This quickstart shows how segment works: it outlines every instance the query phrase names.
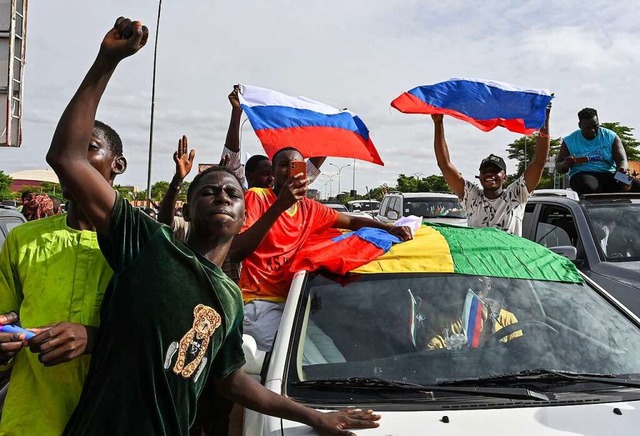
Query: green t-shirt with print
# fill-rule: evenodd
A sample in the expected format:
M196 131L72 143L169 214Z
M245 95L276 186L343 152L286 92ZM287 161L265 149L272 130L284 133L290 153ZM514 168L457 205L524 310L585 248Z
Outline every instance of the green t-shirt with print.
M101 308L101 324L89 371L80 400L64 432L68 435L187 435L195 416L197 400L209 376L223 378L243 365L242 336L243 305L238 287L215 265L175 239L170 228L157 222L118 196L114 207L109 238L99 237L100 248L114 272Z

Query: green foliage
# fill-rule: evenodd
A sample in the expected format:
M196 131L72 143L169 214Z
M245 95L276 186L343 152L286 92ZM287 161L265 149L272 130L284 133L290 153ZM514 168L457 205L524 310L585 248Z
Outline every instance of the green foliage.
M7 174L0 170L0 200L13 199L14 195L10 188L12 183L12 178Z
M395 190L402 192L450 192L450 189L443 176L434 174L427 177L406 176L405 174L400 174L397 180L398 184Z
M514 173L512 169L506 168L509 175L507 179L507 183L511 183L523 174L526 168L533 161L535 150L535 144L538 136L537 132L530 136L524 136L516 140L507 146L508 158L518 161L518 165ZM553 178L548 169L544 169L538 188L553 188ZM562 142L561 138L551 139L550 156L556 156Z
M640 146L640 142L637 141L632 134L633 128L621 125L619 122L608 122L604 123L600 123L602 127L609 129L613 131L619 136L624 147L626 151L628 160L635 161L640 160L640 151L637 146Z
M133 190L129 187L122 186L118 184L114 185L114 190L115 190L124 198L130 201L135 199L134 198L134 194Z
M165 195L169 187L169 182L165 181L160 181L155 183L151 187L151 199L155 202L159 203Z

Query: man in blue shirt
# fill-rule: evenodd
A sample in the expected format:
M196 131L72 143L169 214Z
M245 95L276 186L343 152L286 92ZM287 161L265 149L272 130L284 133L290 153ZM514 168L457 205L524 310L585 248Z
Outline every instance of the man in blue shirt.
M640 192L640 181L631 177L628 184L617 180L616 172L619 179L629 178L629 170L626 152L618 135L613 131L600 126L597 111L591 108L584 108L578 114L580 128L564 138L556 162L556 169L561 173L568 173L570 180L570 187L580 195L592 193L597 193L627 191Z

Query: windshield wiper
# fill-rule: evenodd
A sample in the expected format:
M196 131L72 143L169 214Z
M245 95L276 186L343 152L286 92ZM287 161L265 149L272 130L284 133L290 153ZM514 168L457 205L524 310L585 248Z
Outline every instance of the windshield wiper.
M498 387L453 386L437 385L423 385L419 384L373 377L369 378L351 377L353 378L339 378L321 379L293 382L292 385L297 388L325 389L326 390L350 390L359 389L366 390L423 392L427 393L442 392L515 399L528 400L532 399L545 401L549 401L552 398L543 393L524 388Z
M438 386L475 386L494 385L501 386L513 384L524 383L532 381L555 382L563 381L577 383L591 382L628 387L640 388L640 380L619 378L613 374L585 373L581 373L569 371L542 369L530 369L511 374L503 374L485 377L442 381L438 382Z

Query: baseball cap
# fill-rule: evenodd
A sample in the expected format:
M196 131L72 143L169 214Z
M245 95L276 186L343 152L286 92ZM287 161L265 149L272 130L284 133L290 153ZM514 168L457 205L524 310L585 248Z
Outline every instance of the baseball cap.
M479 169L481 170L486 167L492 165L496 166L505 171L506 171L506 165L505 160L500 157L493 154L490 154L489 156L482 160Z

